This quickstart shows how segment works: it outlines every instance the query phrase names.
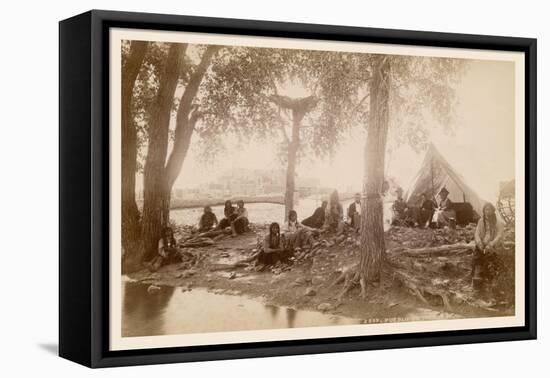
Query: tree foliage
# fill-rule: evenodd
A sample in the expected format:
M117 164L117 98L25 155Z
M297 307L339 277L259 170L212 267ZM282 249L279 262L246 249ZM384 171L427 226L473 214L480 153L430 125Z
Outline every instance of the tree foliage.
M467 67L465 60L457 59L409 56L391 56L392 69L391 73L390 110L390 148L395 148L402 144L409 144L416 152L426 150L431 132L430 127L436 124L440 125L447 132L453 132L456 115L455 111L457 102L455 88Z
M213 63L211 76L206 80L203 92L201 108L204 109L204 117L199 130L200 135L206 138L224 131L232 132L243 138L255 137L265 138L283 135L280 139L282 150L285 151L292 121L289 108L274 100L274 96L289 96L294 98L311 96L317 99L316 107L306 114L302 128L300 153L304 154L309 150L314 152L315 156L324 157L333 152L341 135L357 120L358 109L365 110L359 98L366 91L361 79L370 74L363 69L365 61L353 54L344 54L337 52L263 48L232 47L224 50ZM294 96L298 91L300 95Z

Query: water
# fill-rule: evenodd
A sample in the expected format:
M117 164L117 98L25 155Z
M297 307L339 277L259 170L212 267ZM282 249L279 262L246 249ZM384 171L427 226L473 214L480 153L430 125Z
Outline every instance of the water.
M249 219L252 223L259 224L269 224L272 222L284 223L284 205L267 203L252 203L244 205L248 209ZM171 220L178 224L197 225L200 217L203 212L203 208L192 208L190 209L177 209L170 212ZM312 215L316 208L321 205L321 201L309 198L300 199L296 207L295 207L300 221ZM391 213L390 208L392 203L385 203L384 210L384 225L386 229L389 228L389 218ZM218 206L213 206L212 209L219 221L224 217L223 212L223 205ZM346 214L347 209L352 200L341 201Z
M291 328L356 324L360 324L360 320L335 316L313 311L305 311L265 304L259 301L240 296L221 294L215 294L204 289L195 289L183 293L179 287L163 287L154 293L147 293L147 285L131 282L123 282L122 336L140 336L166 335L213 332Z
M284 205L268 203L250 203L244 205L248 210L250 221L257 224L265 224L273 222L282 222L284 218ZM188 209L179 209L171 210L170 215L172 220L179 224L183 224L194 225L198 224L199 218L203 212L203 208L192 208ZM300 220L309 217L321 203L321 201L310 199L301 199L296 208ZM223 205L213 206L212 209L219 221L224 217L223 212Z

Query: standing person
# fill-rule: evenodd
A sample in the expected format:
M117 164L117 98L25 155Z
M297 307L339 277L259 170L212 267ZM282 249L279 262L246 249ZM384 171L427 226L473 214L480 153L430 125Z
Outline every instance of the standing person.
M199 220L198 231L202 233L202 232L206 232L211 230L215 228L218 224L218 221L216 216L212 211L211 207L209 206L205 206L204 211Z
M344 230L343 213L343 208L340 202L339 197L337 190L335 190L331 193L325 214L325 223L323 227L327 230L335 231L337 235L342 234Z
M456 213L453 207L453 203L448 196L449 192L444 186L439 192L440 201L438 207L435 211L433 216L433 220L437 225L438 228L446 226L454 227L456 223Z
M162 232L158 242L157 255L150 262L146 264L150 271L157 271L160 267L177 262L179 258L178 250L176 242L173 231L171 227L165 227Z
M225 203L224 208L224 218L219 222L218 227L218 228L222 230L228 227L231 227L232 222L237 216L235 207L232 204L231 200L227 200Z
M348 219L349 217L351 227L355 230L358 231L360 230L361 212L362 211L361 202L361 195L360 193L356 193L354 202L349 205L348 210Z
M299 222L298 219L297 213L294 209L289 212L288 220L286 226L285 237L286 247L290 249L302 248L307 245L312 246L312 233L310 229Z
M237 208L235 211L236 216L231 223L231 227L233 236L236 236L245 232L248 231L249 220L248 219L248 212L244 205L244 201L240 199L237 203Z
M324 223L325 219L325 214L328 203L328 201L324 200L323 199L321 206L317 208L311 216L303 220L302 223L305 226L318 229L322 227Z
M420 205L417 222L418 222L419 227L423 228L430 225L428 222L431 222L436 206L433 200L431 200L425 193L421 194Z
M488 277L487 266L488 259L493 255L502 238L504 229L503 225L497 220L495 207L490 203L486 203L483 207L483 215L479 220L475 232L475 241L476 245L472 262L472 286L475 291L479 291L483 288L485 279L491 279Z

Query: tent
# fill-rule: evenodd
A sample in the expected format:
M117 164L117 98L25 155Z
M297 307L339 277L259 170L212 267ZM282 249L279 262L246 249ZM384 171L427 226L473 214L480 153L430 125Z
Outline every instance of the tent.
M423 161L419 171L413 180L405 195L405 201L412 206L417 205L420 200L420 196L423 192L433 199L435 199L440 189L444 186L449 192L449 198L454 202L469 202L478 215L482 215L482 207L486 201L482 200L476 192L465 182L463 178L445 159L432 143L429 148Z

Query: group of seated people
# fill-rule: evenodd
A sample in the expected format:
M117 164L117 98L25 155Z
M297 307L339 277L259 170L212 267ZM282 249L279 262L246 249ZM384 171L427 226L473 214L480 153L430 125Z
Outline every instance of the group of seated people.
M438 204L430 198L427 194L422 193L417 207L410 207L403 198L403 191L399 187L396 191L397 197L392 205L392 225L399 226L405 226L410 227L417 226L422 228L431 227L441 228L447 226L453 228L456 226L456 222L457 216L454 208L453 203L449 197L449 191L444 187L439 190L438 196L440 200Z
M347 224L344 220L344 214L343 207L339 199L338 191L334 190L330 196L329 201L324 200L319 208L316 209L313 215L303 220L301 224L313 228L334 231L338 235L343 234L346 225L351 227L354 231L359 231L360 227L361 213L361 194L356 192L354 200L349 206L347 212L348 219Z
M322 201L322 205L314 211L313 215L299 222L296 210L290 210L283 231L277 222L270 223L268 234L263 239L257 259L261 264L270 265L280 261L288 260L295 252L305 248L310 248L314 245L316 236L323 232L333 232L339 236L347 227L360 232L361 214L361 196L358 192L347 210L348 222L344 222L343 209L338 196L338 192L334 190L328 201ZM417 225L421 227L433 227L454 226L456 219L456 213L448 196L449 192L444 186L438 193L440 200L438 205L425 194L421 194L418 208L410 208L404 200L400 189L396 190L397 197L392 206L393 216L392 225ZM479 291L489 279L487 265L491 255L502 239L503 225L497 220L495 207L488 202L483 208L483 214L477 223L475 234L475 251L472 263L472 283L474 290ZM218 221L210 206L206 206L199 220L198 232L205 232L230 228L233 236L247 232L249 223L248 212L241 199L235 208L229 200L224 205L224 219ZM165 265L177 262L178 250L172 227L165 227L158 242L158 253L147 265L152 272Z
M238 200L236 208L229 199L224 206L224 218L219 221L210 206L205 206L202 215L200 216L196 230L199 234L217 230L223 230L230 227L233 237L245 233L249 228L248 212L244 205L244 201ZM156 271L162 266L177 262L178 258L178 250L172 227L165 227L162 231L157 247L157 255L145 265L152 271Z
M227 199L224 206L224 217L219 223L216 216L213 212L210 206L205 206L203 213L200 217L197 231L200 233L211 231L216 229L221 230L231 227L233 237L248 231L249 222L248 217L248 210L245 208L243 200L237 201L237 207L233 206L232 201Z
M328 201L324 200L311 216L299 223L297 211L290 210L282 233L279 223L275 222L271 223L268 233L264 238L258 258L259 263L267 265L272 264L278 261L284 261L291 257L295 251L299 251L303 248L311 248L314 244L314 237L322 232L335 232L338 236L344 231L345 225L343 221L343 208L339 200L337 191L333 191Z

